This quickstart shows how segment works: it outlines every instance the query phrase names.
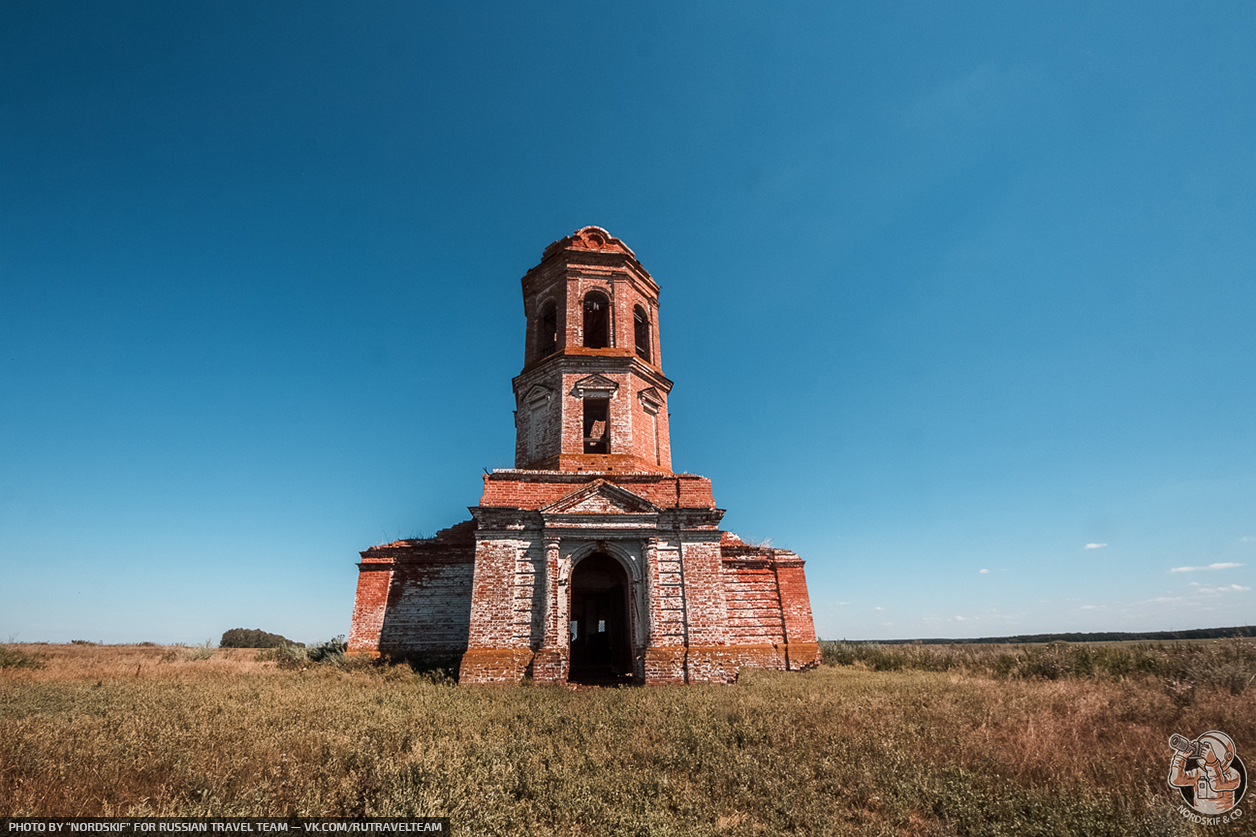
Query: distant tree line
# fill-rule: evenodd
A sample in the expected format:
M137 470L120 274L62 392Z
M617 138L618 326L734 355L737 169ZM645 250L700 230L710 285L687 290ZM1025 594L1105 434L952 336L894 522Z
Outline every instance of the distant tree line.
M252 629L234 628L224 632L219 644L220 648L275 648L285 646L305 647L303 643L293 642L280 635L266 632L259 629Z
M1024 635L960 639L883 640L879 643L885 645L914 643L929 644L1005 644L1028 643L1074 642L1158 641L1242 637L1256 637L1256 626L1248 626L1139 633L1123 632L1070 633Z

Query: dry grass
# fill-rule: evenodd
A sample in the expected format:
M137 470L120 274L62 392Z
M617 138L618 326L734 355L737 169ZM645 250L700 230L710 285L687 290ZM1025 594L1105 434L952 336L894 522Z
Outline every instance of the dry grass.
M117 645L24 643L4 646L20 653L44 658L44 668L5 671L1 682L6 684L68 682L102 679L136 678L145 680L211 676L215 680L233 674L256 673L268 670L265 664L257 662L258 652L252 649L215 649L201 660L203 646Z
M463 688L435 685L403 668L345 671L328 665L283 671L246 650L219 650L206 660L190 659L189 649L130 646L19 646L48 656L45 669L4 669L0 680L0 815L450 815L462 834L537 834L1143 835L1196 833L1172 811L1167 776L1169 735L1223 728L1244 748L1256 740L1254 692L1201 688L1186 709L1175 703L1158 677L1001 679L965 671L873 671L863 666L826 667L800 675L748 671L737 685L570 691L553 688Z
M962 644L946 645L857 643L829 641L821 642L824 663L834 665L861 664L874 670L958 671L1013 679L1056 679L1082 677L1119 680L1133 676L1152 675L1194 687L1226 689L1237 696L1256 682L1256 640L1249 637L1171 642L988 644Z

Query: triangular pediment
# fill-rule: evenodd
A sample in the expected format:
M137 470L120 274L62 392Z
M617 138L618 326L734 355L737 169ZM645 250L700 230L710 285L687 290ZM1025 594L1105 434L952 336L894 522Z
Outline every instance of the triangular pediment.
M656 514L660 512L659 508L647 500L627 490L603 480L599 480L558 500L538 510L543 514Z
M617 382L598 374L593 374L580 379L574 383L571 394L575 397L582 398L587 396L600 397L609 397L620 387Z
M531 387L523 398L521 403L531 405L542 404L549 401L554 393L552 389L538 384Z

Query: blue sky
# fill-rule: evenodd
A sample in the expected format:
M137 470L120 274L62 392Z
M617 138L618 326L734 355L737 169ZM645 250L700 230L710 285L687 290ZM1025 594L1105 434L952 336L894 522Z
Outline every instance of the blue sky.
M551 241L592 223L625 240L660 283L663 370L676 382L670 402L674 467L712 478L727 530L804 556L818 632L825 638L969 637L1041 632L1179 629L1256 623L1256 7L1249 3L865 3L639 3L620 11L575 4L24 2L0 3L0 639L201 642L233 627L258 627L309 642L348 631L359 549L455 524L479 498L482 469L513 464L512 377L521 369L524 325L518 280Z

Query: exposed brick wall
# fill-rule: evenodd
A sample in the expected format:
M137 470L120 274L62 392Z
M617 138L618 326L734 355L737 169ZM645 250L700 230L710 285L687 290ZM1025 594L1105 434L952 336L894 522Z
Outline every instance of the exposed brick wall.
M791 554L791 560L779 562L778 574L782 605L790 654L790 670L796 670L814 667L820 663L820 651L814 625L802 560Z
M517 541L492 538L485 536L476 547L472 613L469 630L469 644L471 648L492 649L528 649L531 645L529 632L525 631L518 605L525 605L529 614L533 587L520 589L518 576L517 559L521 544ZM516 600L524 598L523 604Z
M472 600L473 561L464 558L455 561L419 560L402 562L394 572L387 613L381 630L379 648L386 653L450 654L461 653L467 646Z
M519 684L533 656L529 649L471 649L464 654L461 661L460 682L472 684Z
M378 654L380 634L387 608L393 566L391 562L364 562L359 565L359 575L347 651L358 653Z
M691 646L723 645L728 643L726 606L719 545L719 532L713 532L706 538L689 540L681 545L681 571L683 592L685 603L686 631L688 642Z
M688 682L702 682L731 683L737 680L740 670L746 667L783 670L785 666L785 656L782 649L770 645L748 646L723 645L719 646L693 647L687 650L686 667Z
M685 659L687 650L683 647L668 646L666 647L648 647L644 655L644 679L646 683L653 685L681 684L686 682Z
M724 558L723 571L728 616L727 629L729 641L735 644L781 644L785 642L784 628L777 577L770 561L732 560Z
M484 476L484 489L480 506L537 509L562 499L582 485L586 485L599 478L608 477L616 484L662 508L716 509L710 480L704 477L686 474L579 472L547 472L497 470Z
M349 652L427 655L447 655L460 653L466 648L470 618L474 561L474 521L467 521L427 539L408 539L374 547L361 553L359 584L349 642Z
M794 671L818 665L820 652L814 629L804 571L804 563L793 551L746 545L730 533L724 533L722 549L729 614L729 635L736 644L770 643L782 649L784 666Z

